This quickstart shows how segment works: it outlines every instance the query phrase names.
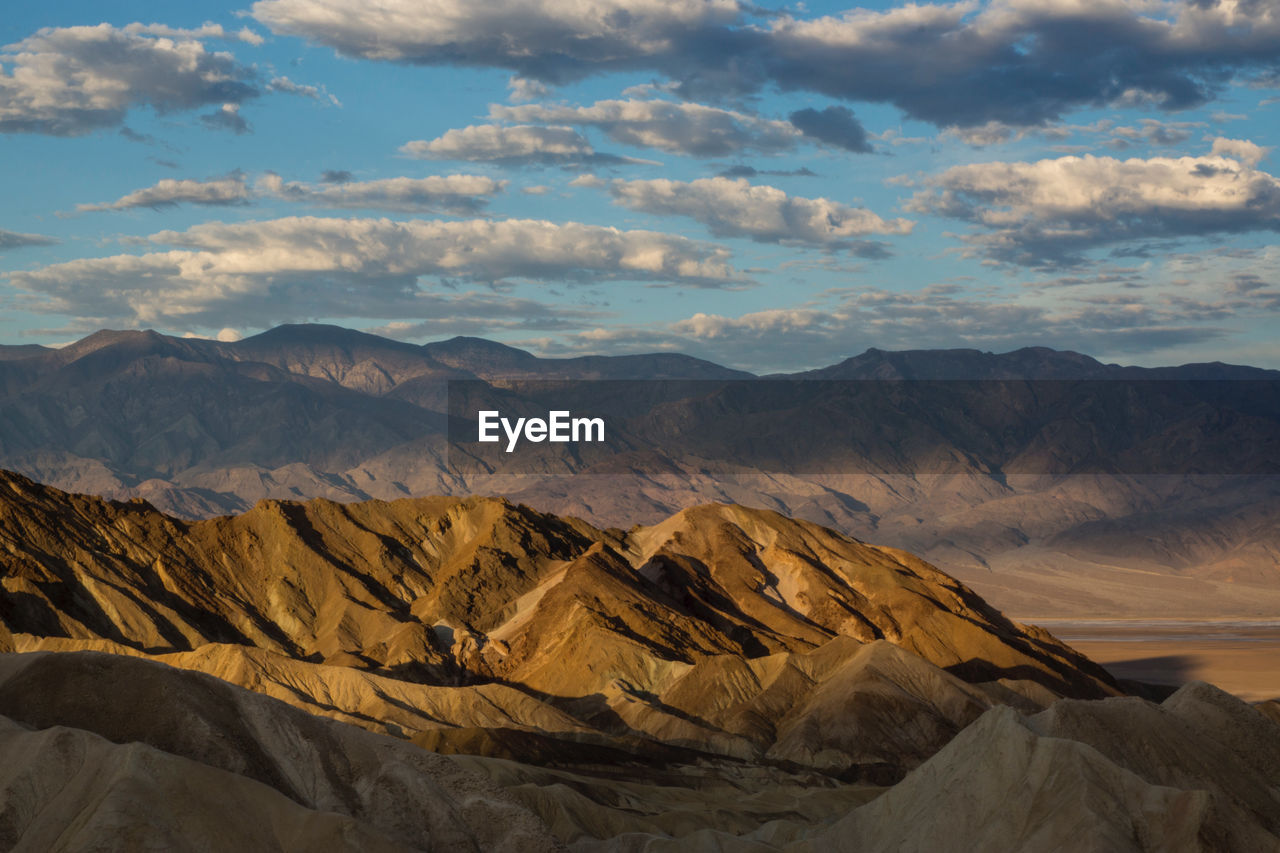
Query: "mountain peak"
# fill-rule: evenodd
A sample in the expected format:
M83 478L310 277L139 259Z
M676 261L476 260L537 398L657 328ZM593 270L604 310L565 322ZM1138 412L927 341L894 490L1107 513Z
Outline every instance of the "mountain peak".
M421 348L444 362L447 357L453 358L482 357L502 359L522 363L536 361L537 357L526 351L492 340L471 336L456 336L450 339L425 344Z
M304 323L300 324L283 324L258 334L228 345L237 349L245 350L263 346L285 346L296 345L313 346L322 345L344 347L356 345L403 350L407 351L418 349L413 345L387 338L371 333L329 324Z
M1090 357L1073 351L1061 351L1046 347L1028 347L1005 353L996 353L967 348L889 351L872 347L858 355L832 366L797 374L806 378L833 379L954 380L1017 379L1081 379L1097 377L1109 368Z

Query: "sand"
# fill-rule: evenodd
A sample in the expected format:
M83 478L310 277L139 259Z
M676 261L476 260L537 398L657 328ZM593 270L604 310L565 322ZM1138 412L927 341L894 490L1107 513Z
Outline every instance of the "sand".
M1280 699L1280 620L1095 620L1063 621L1029 619L1107 668L1115 677L1176 686L1197 680L1210 682L1248 702Z

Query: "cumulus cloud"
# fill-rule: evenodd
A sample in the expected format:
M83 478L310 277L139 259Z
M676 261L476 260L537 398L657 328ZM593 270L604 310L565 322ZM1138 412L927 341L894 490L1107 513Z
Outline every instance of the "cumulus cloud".
M132 35L145 35L185 39L210 39L235 40L257 46L263 44L264 39L246 26L237 31L229 31L219 24L208 22L197 28L185 29L156 23L144 24L134 22L119 29L123 32Z
M831 249L851 248L875 256L883 256L884 249L860 244L856 239L870 235L897 235L910 233L914 223L904 219L886 220L866 208L856 208L823 198L792 197L776 187L750 184L747 180L717 177L685 182L663 179L654 180L612 181L608 188L616 203L648 213L686 216L701 222L717 237L746 237L760 242L783 243Z
M472 175L431 176L423 178L400 177L362 182L349 181L325 182L318 186L300 182L289 182L274 174L267 174L257 182L257 189L266 195L314 206L339 209L377 209L404 212L434 212L458 215L470 215L482 211L492 196L504 190L507 181Z
M52 238L35 234L15 232L0 229L0 251L33 246L53 245L59 242Z
M571 166L606 165L645 162L596 152L585 137L570 127L560 126L507 126L488 124L450 130L434 140L415 140L400 146L401 153L417 158L499 163L509 165L552 165Z
M238 135L250 132L251 128L249 124L239 113L239 105L234 103L226 103L214 112L200 116L200 121L205 127L215 130L227 130Z
M123 210L146 207L156 209L183 204L210 206L247 205L263 196L322 208L345 209L377 209L401 212L436 212L457 215L472 215L484 209L490 197L504 190L507 182L482 176L466 175L432 176L424 178L400 177L362 182L351 181L350 173L325 172L318 185L286 180L274 173L266 173L251 186L244 172L236 172L226 176L205 181L165 179L149 187L132 192L113 202L77 205L76 212Z
M226 176L205 181L186 179L164 179L149 187L134 191L112 202L76 205L76 212L88 212L142 208L158 209L186 203L208 206L221 206L244 205L250 203L252 195L244 174L237 172Z
M958 140L975 147L979 147L1019 141L1031 135L1036 135L1055 144L1054 149L1086 150L1101 145L1114 150L1125 150L1137 145L1168 147L1185 142L1197 131L1207 127L1207 123L1195 121L1170 121L1144 117L1132 125L1122 125L1111 119L1101 119L1088 124L1058 124L1037 128L1016 126L993 120L980 125L965 127L950 127L943 132L944 137ZM1086 143L1064 144L1070 139Z
M723 156L746 152L775 153L792 149L801 133L788 122L764 119L738 112L694 103L675 103L667 100L601 100L589 106L554 105L492 106L489 117L499 121L530 122L595 127L616 142L632 146L654 148L671 153L704 157Z
M820 111L810 108L792 112L789 117L792 124L806 136L832 146L859 153L869 153L873 151L868 139L868 134L849 108L841 106L830 106Z
M544 98L550 94L550 88L540 81L515 76L508 79L509 100L516 103L532 101Z
M913 196L908 209L961 219L982 229L963 237L976 251L998 261L1029 265L1054 265L1080 262L1083 252L1097 247L1155 239L1192 237L1216 233L1280 230L1280 181L1256 167L1266 150L1248 141L1218 140L1211 155L1196 157L1129 159L1089 156L1073 156L1029 162L991 162L953 167L928 180L929 187Z
M71 315L96 321L181 328L254 327L315 317L430 318L449 301L431 289L431 280L455 287L462 282L490 284L506 281L593 282L620 280L707 287L740 286L743 282L730 265L725 249L667 234L531 220L442 221L295 217L258 222L201 224L182 232L164 231L147 238L150 243L168 248L142 254L83 259L7 274L11 283L28 294L23 306L29 310Z
M787 12L760 18L761 9L731 0L491 0L436 0L424 15L419 0L375 0L340 5L324 0L258 0L252 14L275 32L305 37L351 56L396 62L504 67L526 78L558 83L615 70L644 70L666 75L689 97L722 97L752 93L767 86L820 93L839 99L893 103L913 117L942 126L971 127L995 120L1016 126L1041 126L1072 110L1105 104L1146 103L1174 111L1210 101L1232 80L1275 80L1280 52L1280 10L1269 0L965 0L956 3L906 4L884 10L852 9L839 15L801 18Z
M70 137L121 125L130 109L146 106L164 114L217 105L224 125L236 118L238 105L260 94L254 70L238 63L230 53L209 51L198 38L226 36L219 28L183 31L164 27L132 25L123 29L104 24L44 30L0 50L0 133L28 132Z
M322 100L327 101L335 106L341 106L341 103L337 97L331 94L322 86L298 83L285 76L280 76L272 79L267 86L267 91L285 93L315 100Z
M1268 156L1271 148L1258 145L1248 140L1239 140L1224 138L1218 138L1213 141L1211 153L1220 156L1233 158L1251 167L1255 167Z
M268 0L255 3L251 13L275 32L301 36L329 45L348 56L420 64L452 63L509 67L528 78L553 82L579 77L595 68L633 67L640 57L659 59L668 55L682 43L681 34L740 19L738 0L594 0L584 3L567 0L504 0L472 4L459 0L439 0L428 12L415 0L372 0L368 2L335 4L314 0Z

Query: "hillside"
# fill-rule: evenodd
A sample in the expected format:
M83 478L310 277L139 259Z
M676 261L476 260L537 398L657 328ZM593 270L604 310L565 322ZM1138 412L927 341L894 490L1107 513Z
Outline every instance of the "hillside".
M0 479L0 737L7 759L0 773L0 842L10 849L89 849L105 832L172 849L194 838L216 850L386 849L582 850L1057 849L1077 842L1098 850L1260 849L1280 839L1280 723L1205 684L1185 688L1159 705L1127 695L1103 670L1040 629L1009 620L958 581L912 555L765 510L704 504L645 527L602 529L498 499L445 497L357 503L264 501L245 514L192 522L164 515L146 504L68 494L5 472ZM231 807L249 819L219 826Z
M762 506L914 552L956 573L1006 609L1036 616L1163 615L1256 617L1276 612L1280 524L1280 397L1275 372L1221 364L1147 370L1102 364L1082 354L1031 348L1001 355L967 350L870 351L819 371L762 379L676 354L546 359L494 342L465 338L417 346L335 326L284 326L236 343L166 337L152 332L99 332L62 349L8 348L0 361L0 465L60 487L118 499L142 497L167 512L193 519L247 511L262 499L359 501L443 494L502 494L542 510L581 517L599 527L656 522L707 501ZM467 445L466 411L479 407L545 411L551 405L610 414L609 446L488 457Z

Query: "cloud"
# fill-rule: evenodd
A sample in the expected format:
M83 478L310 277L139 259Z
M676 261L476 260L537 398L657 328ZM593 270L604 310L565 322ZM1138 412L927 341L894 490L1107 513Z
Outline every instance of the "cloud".
M870 210L852 207L823 198L814 199L792 196L775 187L750 184L747 180L717 177L685 182L663 179L654 180L612 181L608 188L616 203L648 213L686 216L705 224L713 235L724 237L746 237L760 242L781 243L831 249L853 248L876 255L873 247L859 246L855 239L871 235L897 235L910 233L914 223L904 219L885 220Z
M422 178L401 177L361 182L347 181L323 183L319 186L298 182L288 182L276 174L269 174L257 181L257 188L264 194L286 200L320 207L340 209L377 209L411 213L434 212L458 215L472 215L484 209L490 197L504 190L507 181L472 175L433 176Z
M792 124L806 136L832 146L859 153L869 153L874 150L869 142L866 130L857 120L849 108L842 106L830 106L821 111L809 108L792 112L789 117Z
M11 283L28 294L22 302L26 310L71 315L99 324L114 323L182 328L254 327L321 317L431 318L457 300L433 291L469 282L485 285L507 281L576 282L634 281L702 287L742 286L723 248L667 234L530 220L443 221L295 217L257 222L201 224L183 232L165 231L147 237L148 243L168 248L142 254L82 259L7 274Z
M229 121L240 104L260 94L254 70L238 63L230 53L208 51L198 37L224 37L220 27L190 31L134 25L120 29L104 24L56 29L44 29L19 42L4 47L0 53L0 133L36 133L63 136L74 136L121 126L129 110L146 106L163 115L213 105L232 110L222 121Z
M1215 155L1234 158L1250 167L1255 167L1270 154L1271 148L1260 146L1248 140L1239 140L1224 138L1216 138L1213 143L1211 153Z
M806 167L789 170L782 170L758 169L752 166L743 164L735 164L718 173L720 177L731 178L751 178L763 175L768 176L799 177L818 177L819 175Z
M516 103L538 100L544 98L550 94L550 88L540 81L515 76L508 79L509 100Z
M993 162L953 167L927 180L930 187L917 193L907 206L912 211L933 213L969 222L981 230L963 236L976 251L996 261L1035 266L1079 263L1083 252L1107 245L1139 243L1144 240L1193 237L1219 233L1280 230L1280 181L1255 166L1266 150L1248 141L1218 140L1210 156L1127 160L1090 156L1073 156L1029 162Z
M315 100L322 100L327 101L335 106L341 106L339 99L327 91L325 87L298 83L285 76L280 76L272 79L267 86L267 91L285 93Z
M264 44L263 37L246 27L234 32L227 30L219 24L207 22L198 28L190 29L177 28L157 23L148 24L132 23L120 28L121 32L132 35L145 35L184 39L211 39L234 40L257 46Z
M1042 127L1017 126L994 120L981 125L947 128L942 135L946 138L956 139L975 148L1020 141L1032 134L1057 145L1052 146L1052 150L1088 150L1100 144L1113 150L1126 150L1136 145L1168 147L1180 144L1190 139L1194 132L1209 126L1203 121L1167 121L1151 118L1142 118L1134 125L1119 125L1114 119L1101 119L1088 124L1058 124ZM1066 141L1081 137L1089 143L1066 145Z
M1269 0L965 0L954 3L901 5L884 10L852 9L839 15L802 18L789 13L773 14L734 0L494 0L436 0L424 15L419 0L378 0L340 5L324 0L258 0L252 14L272 30L328 45L345 55L391 62L503 67L525 78L561 83L612 71L647 71L666 75L689 98L733 97L772 88L820 93L841 100L892 103L910 116L940 126L974 127L994 120L1018 127L1043 126L1074 110L1111 104L1150 104L1166 110L1185 109L1214 99L1231 81L1266 81L1276 76L1280 43L1280 10Z
M738 112L694 103L630 99L600 101L588 106L555 105L491 106L490 117L500 121L547 123L595 127L617 143L657 149L676 154L704 157L723 156L745 152L776 153L793 149L801 134L788 122L764 119Z
M253 4L252 15L278 33L302 36L334 48L348 56L417 64L457 64L508 67L525 77L548 82L576 79L597 68L637 67L637 60L647 57L654 61L669 55L683 42L682 34L739 20L741 10L736 0L596 0L586 3L569 0L499 0L483 3L468 3L463 0L439 0L428 12L416 0L377 0L373 2L333 4L315 0L269 0Z
M0 229L0 251L34 246L55 245L58 241L50 237L34 234L15 232Z
M266 173L251 186L242 171L206 181L165 179L149 187L132 192L113 202L77 205L76 212L87 212L146 208L158 209L186 203L207 206L247 205L260 198L266 197L331 209L377 209L401 212L440 212L455 215L472 215L483 210L491 196L503 191L507 182L481 176L465 175L433 176L422 178L401 177L363 182L351 182L349 172L336 175L340 180L326 180L323 175L319 185L287 181L273 173Z
M395 321L365 330L371 333L399 340L419 340L460 335L491 335L497 333L562 332L580 329L584 324L600 321L601 312L552 304L530 299L517 299L506 296L469 292L454 297L440 298L435 315L422 320L410 321Z
M227 130L239 135L250 132L251 128L249 124L239 113L239 104L227 103L214 112L200 116L201 123L206 127L213 130Z
M82 204L76 206L76 212L88 212L142 208L158 209L185 203L207 206L221 206L244 205L251 203L252 195L243 173L236 172L224 177L204 181L164 179L149 187L134 191L110 203Z
M766 77L785 89L816 91L838 98L893 103L910 116L941 126L975 127L994 120L1017 126L1041 126L1077 109L1140 100L1171 111L1209 102L1230 79L1274 66L1280 42L1280 17L1269 3L1199 0L1150 3L1139 0L1003 0L978 4L964 0L955 4L905 5L880 12L857 9L839 15L804 20L785 15L771 21L763 65Z
M438 159L518 165L553 165L572 166L603 165L646 162L596 152L584 136L569 127L557 126L546 127L521 125L507 126L488 124L450 130L434 140L415 140L400 146L401 153L420 159Z

